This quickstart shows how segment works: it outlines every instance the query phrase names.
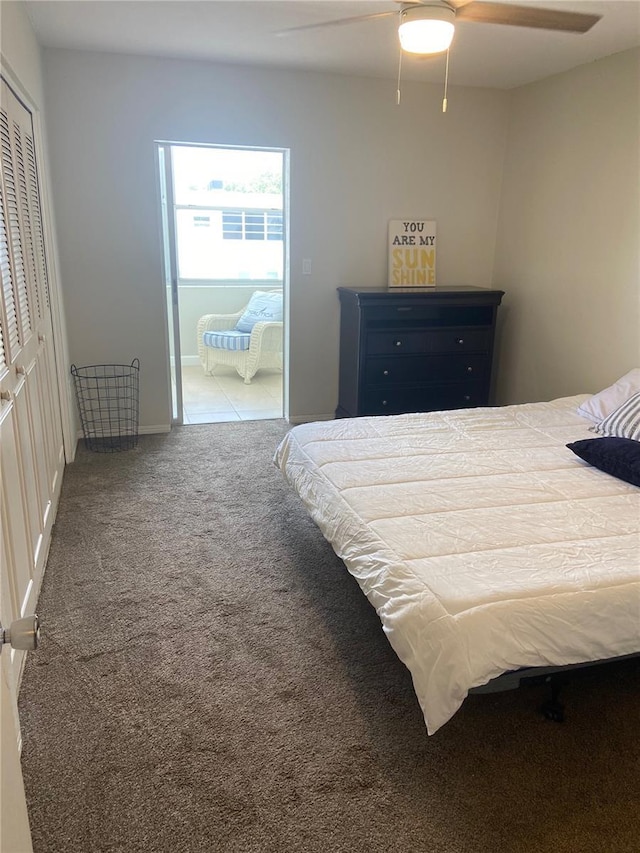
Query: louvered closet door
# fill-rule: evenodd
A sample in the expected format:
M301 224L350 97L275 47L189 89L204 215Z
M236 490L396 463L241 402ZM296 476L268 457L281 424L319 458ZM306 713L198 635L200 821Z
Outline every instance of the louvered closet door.
M0 614L3 625L33 610L45 562L64 463L62 432L56 379L40 192L31 114L2 79L0 104L0 265L2 276L2 298L0 305L0 450L3 557ZM12 669L17 679L22 653L12 652L16 659Z

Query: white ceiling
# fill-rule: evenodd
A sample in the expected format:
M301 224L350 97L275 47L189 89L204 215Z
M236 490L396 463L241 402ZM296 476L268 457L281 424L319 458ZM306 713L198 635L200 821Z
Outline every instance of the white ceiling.
M286 28L400 8L394 0L283 0L116 0L28 0L25 4L40 43L45 46L334 72L395 79L398 72L397 19L393 16L374 20L281 35ZM518 4L599 14L603 17L588 33L582 35L467 22L458 22L450 56L450 84L510 88L534 81L640 44L640 0L538 0L518 0ZM444 55L422 59L403 55L402 78L439 82L443 81Z

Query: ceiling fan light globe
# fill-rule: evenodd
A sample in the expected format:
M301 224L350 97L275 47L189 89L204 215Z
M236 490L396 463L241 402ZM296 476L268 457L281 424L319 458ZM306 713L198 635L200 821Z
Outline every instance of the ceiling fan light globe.
M404 51L419 54L429 54L441 52L449 49L454 33L455 10L443 4L430 6L422 5L404 9L401 14L401 21L398 31L401 46Z
M454 25L447 22L437 21L419 21L401 24L399 28L400 43L404 51L419 54L428 54L441 52L449 49L454 33Z

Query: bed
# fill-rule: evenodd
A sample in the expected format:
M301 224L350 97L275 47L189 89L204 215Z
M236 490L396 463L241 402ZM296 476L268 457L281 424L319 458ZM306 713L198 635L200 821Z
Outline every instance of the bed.
M567 443L595 437L588 422L576 410L587 398L583 395L544 403L393 416L348 419L293 426L277 449L274 460L320 529L375 608L394 651L410 671L429 734L433 734L455 714L470 691L514 671L594 662L640 653L640 489L589 465L566 448Z

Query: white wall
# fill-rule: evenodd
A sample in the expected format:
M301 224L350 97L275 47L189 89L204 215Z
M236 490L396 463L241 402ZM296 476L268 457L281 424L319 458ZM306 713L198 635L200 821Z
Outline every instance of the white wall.
M331 416L338 401L338 285L384 286L386 282L386 231L389 218L436 218L438 225L438 283L491 286L509 96L505 92L477 89L451 89L448 114L441 115L441 86L405 83L401 107L395 104L395 82L342 76L47 49L44 53L54 187L72 359L77 364L141 359L141 425L148 428L169 424L169 404L164 327L164 297L157 218L154 143L155 139L290 148L291 275L290 286L290 415L296 419ZM302 258L311 258L313 275L302 277Z
M512 98L494 283L508 293L500 310L501 352L498 386L498 402L533 401L602 389L640 362L640 52L636 48L514 91Z

